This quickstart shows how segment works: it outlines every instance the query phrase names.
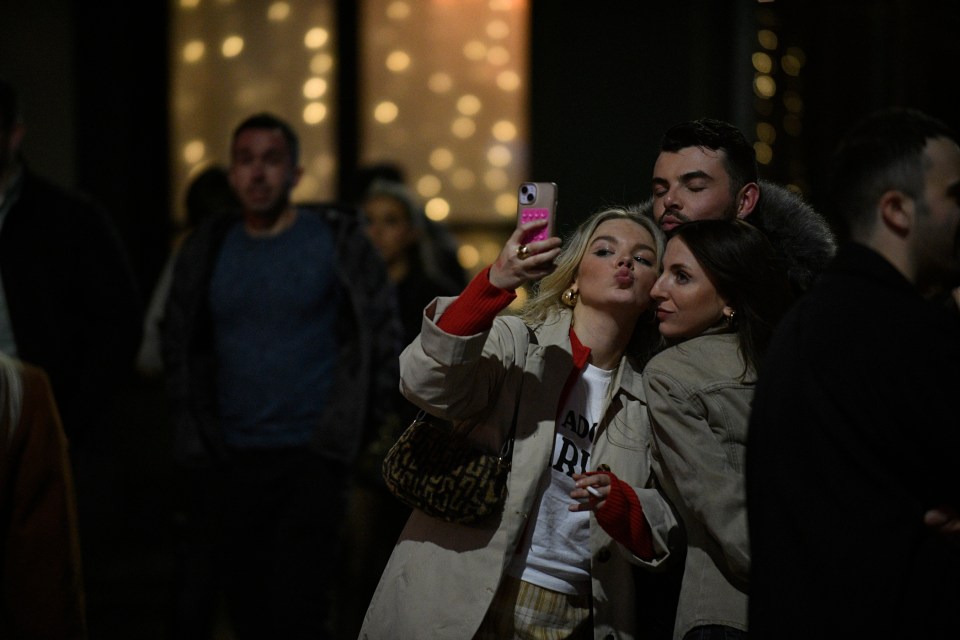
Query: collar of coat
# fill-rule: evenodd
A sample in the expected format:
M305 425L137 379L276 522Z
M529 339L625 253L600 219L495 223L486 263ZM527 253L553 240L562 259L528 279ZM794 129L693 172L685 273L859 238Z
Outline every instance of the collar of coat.
M551 312L543 324L535 330L543 348L549 348L549 345L560 345L567 350L572 359L570 372L565 382L558 406L558 411L564 406L567 398L580 373L588 364L590 349L581 343L576 334L572 325L572 311L565 308L555 313ZM640 371L636 370L628 357L624 354L614 375L611 392L615 394L618 389L640 400L645 398L642 385ZM565 334L566 340L561 338Z

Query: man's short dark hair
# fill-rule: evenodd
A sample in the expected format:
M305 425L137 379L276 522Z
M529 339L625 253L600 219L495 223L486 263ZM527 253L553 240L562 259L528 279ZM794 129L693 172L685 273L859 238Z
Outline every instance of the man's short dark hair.
M232 141L234 145L238 137L243 131L254 129L276 129L280 130L286 141L290 150L291 159L294 166L298 165L299 159L299 140L297 134L287 122L276 116L267 112L263 112L251 116L246 119L237 126L233 132Z
M720 120L706 118L682 122L669 128L662 137L660 151L677 152L688 147L696 147L724 152L724 166L730 178L732 195L736 195L742 187L749 183L758 181L758 170L755 150L737 127Z
M860 226L872 224L874 209L882 194L889 190L897 190L917 200L923 200L926 167L923 154L928 140L943 137L957 141L956 133L944 122L915 109L900 107L890 107L870 113L854 125L844 136L833 155L829 182L832 213L837 223L845 226L847 232Z

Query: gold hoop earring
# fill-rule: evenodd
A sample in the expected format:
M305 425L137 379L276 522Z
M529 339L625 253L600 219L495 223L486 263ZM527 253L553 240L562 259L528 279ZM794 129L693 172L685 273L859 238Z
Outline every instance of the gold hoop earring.
M578 297L578 292L572 287L563 292L561 296L561 300L563 304L571 308L575 307L577 303Z

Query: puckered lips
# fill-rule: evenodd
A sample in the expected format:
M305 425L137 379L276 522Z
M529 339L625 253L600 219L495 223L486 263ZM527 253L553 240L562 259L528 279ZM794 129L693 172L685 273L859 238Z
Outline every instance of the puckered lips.
M666 232L671 231L685 222L686 221L671 213L666 213L661 216L659 224L662 230Z

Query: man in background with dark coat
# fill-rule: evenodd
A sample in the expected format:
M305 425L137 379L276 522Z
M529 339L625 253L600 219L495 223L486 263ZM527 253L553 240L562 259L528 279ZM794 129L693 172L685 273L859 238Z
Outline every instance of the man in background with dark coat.
M960 497L957 458L960 442L956 395L960 385L960 322L932 297L960 284L960 151L956 135L942 123L914 110L890 109L866 118L847 135L835 158L832 206L849 239L810 289L779 324L759 375L750 422L746 467L749 524L753 558L749 623L751 638L861 637L868 638L955 638L960 628L960 534L956 528Z
M107 418L114 393L132 370L142 331L142 306L136 278L116 227L105 211L91 199L60 187L31 171L20 155L25 129L14 87L0 79L0 277L0 351L43 369L48 374L72 451L82 450L87 441L95 439Z

